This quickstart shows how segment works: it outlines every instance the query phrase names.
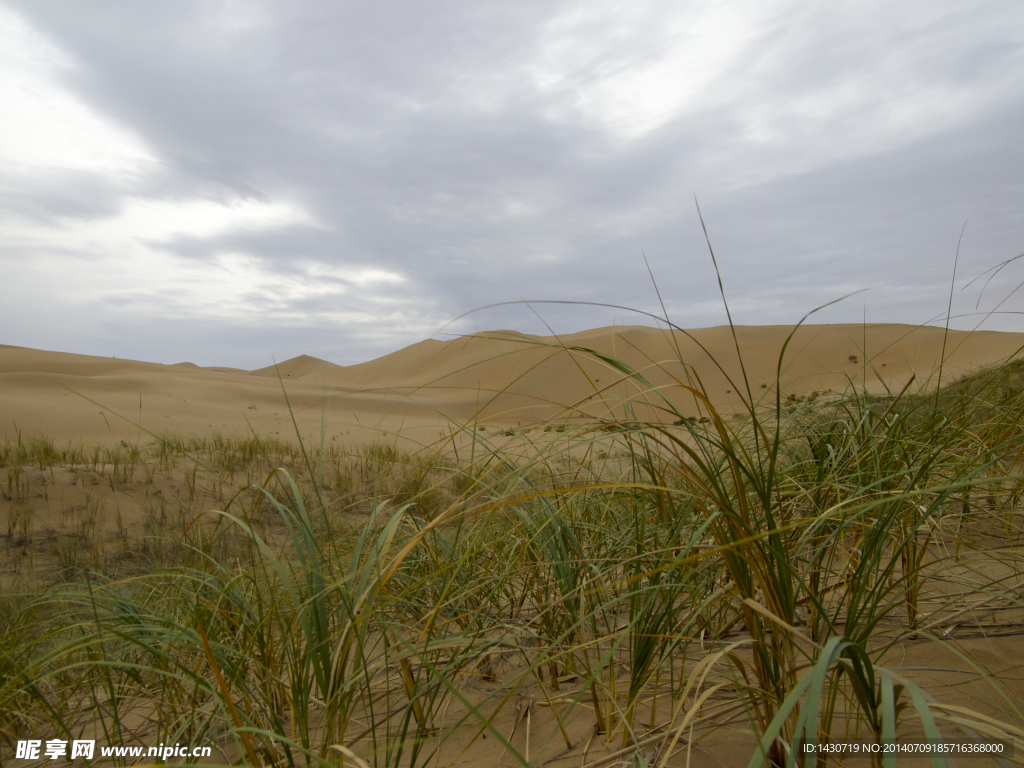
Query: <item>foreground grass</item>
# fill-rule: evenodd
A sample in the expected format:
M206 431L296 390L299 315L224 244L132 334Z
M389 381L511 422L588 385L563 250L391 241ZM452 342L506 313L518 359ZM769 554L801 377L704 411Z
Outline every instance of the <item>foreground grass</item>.
M1022 618L1021 453L1024 448L1024 369L1016 363L963 380L932 395L873 397L852 387L843 397L757 404L737 416L717 413L695 381L676 382L693 397L703 417L686 420L657 398L637 373L604 361L648 401L667 410L661 422L607 421L518 431L498 447L470 426L474 449L452 457L436 445L410 456L387 444L345 451L258 440L163 441L147 450L88 451L36 441L0 449L10 511L4 553L13 579L0 607L0 735L8 748L31 733L93 738L112 744L216 743L219 761L274 765L536 764L562 758L589 764L683 765L722 732L748 732L744 759L779 766L796 760L802 741L856 736L882 741L899 734L1023 737L1021 716L1007 697L997 721L923 689L885 662L896 643L939 644L968 633L1012 631ZM57 471L74 472L149 503L134 535L119 521L104 541L100 514L78 504L65 531L38 531L25 509ZM146 494L160 486L163 509Z

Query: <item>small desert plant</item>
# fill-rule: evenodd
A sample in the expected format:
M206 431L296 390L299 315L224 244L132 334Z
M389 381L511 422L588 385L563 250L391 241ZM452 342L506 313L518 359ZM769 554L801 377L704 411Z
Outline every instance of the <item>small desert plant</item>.
M354 451L261 438L160 439L148 456L129 445L102 453L9 445L3 451L12 505L26 475L73 459L102 475L112 491L145 484L145 508L138 545L124 532L118 550L144 564L132 572L108 573L92 557L97 526L59 541L63 581L0 599L0 738L9 745L30 729L71 735L90 730L114 742L217 742L226 761L250 764L412 766L455 763L486 740L495 754L526 766L570 750L580 762L665 765L717 728L746 719L752 732L750 764L792 765L804 743L846 734L887 742L915 722L934 740L955 725L992 737L1021 738L1020 729L938 701L884 662L894 642L948 637L976 611L1019 609L1021 458L1024 453L1024 406L1020 363L986 371L936 391L872 396L853 387L835 396L787 400L781 389L785 347L765 403L742 381L729 381L744 410L740 418L721 412L686 361L673 361L671 387L694 402L699 415L685 416L643 372L596 350L571 349L601 367L616 386L615 418L572 408L533 428L479 430L475 421L463 425L471 453L446 452L444 440L411 455L384 441ZM157 471L176 480L175 493L149 495ZM88 526L89 505L74 519Z

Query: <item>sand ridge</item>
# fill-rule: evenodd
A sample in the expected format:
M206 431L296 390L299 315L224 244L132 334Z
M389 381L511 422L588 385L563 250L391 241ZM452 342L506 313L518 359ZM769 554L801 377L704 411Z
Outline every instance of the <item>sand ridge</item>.
M179 363L170 365L0 345L0 419L6 439L28 436L91 443L148 440L147 432L159 435L259 434L293 437L293 414L303 437L365 442L385 433L427 443L441 432L475 421L500 427L528 426L549 420L621 417L627 402L640 419L674 420L669 404L682 415L699 416L700 404L681 384L703 387L714 406L725 411L742 409L741 396L773 400L780 351L793 329L788 326L740 326L735 328L745 368L740 368L732 332L727 326L672 333L643 326L612 326L549 338L502 330L448 340L429 339L360 365L340 366L305 354L253 371ZM1024 333L969 332L891 324L855 325L804 325L792 335L779 378L782 398L846 389L852 384L877 394L896 393L909 383L914 392L934 387L945 346L944 381L1014 357L1024 345ZM609 361L619 360L640 375L630 378Z
M647 418L671 417L658 401L663 396L682 414L697 414L694 398L680 383L699 382L717 408L737 410L748 383L753 398L794 397L857 386L876 393L934 388L944 348L943 382L1020 354L1024 334L943 332L941 328L818 325L795 333L778 375L779 353L792 329L780 326L736 328L745 368L739 366L730 328L710 328L675 334L644 327L604 328L553 338L498 331L445 341L427 340L361 365L340 366L304 354L255 372L182 363L169 365L0 346L0 413L8 440L39 436L78 443L124 442L114 452L124 456L155 434L205 436L253 432L287 439L294 435L293 415L304 437L361 445L382 435L421 445L475 417L474 429L499 435L511 425L527 444L538 436L525 429L547 418L570 420L624 414L623 400ZM305 466L295 446L272 447L264 465L201 472L184 456L162 469L152 452L129 471L110 456L49 467L22 465L0 508L7 513L8 565L0 577L18 585L51 567L68 570L90 555L119 577L177 555L196 520L211 529L221 518L208 512L223 508L245 486L261 483L273 467L283 467L300 479ZM987 601L944 625L941 645L907 635L887 651L885 664L945 700L1012 723L1024 693L1018 660L1024 643L1019 602L988 611ZM540 762L610 762L622 739L595 738L582 678L566 674L557 693L527 682L493 719L493 726L521 752ZM349 504L348 489L371 483L375 494L400 496L404 484L398 461L385 473L369 462L373 450L353 450L321 486ZM745 764L755 749L750 723L738 708L707 739L694 743L692 766ZM925 598L945 604L968 598L949 586L953 574L972 584L981 573L994 582L1019 583L1019 572L1005 565L973 561L947 567L945 580ZM493 764L501 746L470 724L445 743L445 765ZM513 684L521 670L508 652L484 675L467 675L463 693L476 705ZM552 697L564 715L572 698L582 702L566 725L572 748L562 745ZM260 517L263 534L283 543L288 532ZM980 670L998 680L1008 698L999 699ZM654 721L645 698L637 722ZM931 765L927 758L900 759L900 765ZM703 640L683 662L692 664L704 650ZM450 710L453 722L466 714L457 704ZM626 374L622 367L640 372L644 381ZM214 466L212 449L199 456ZM350 514L368 514L365 501ZM975 542L988 533L975 525Z

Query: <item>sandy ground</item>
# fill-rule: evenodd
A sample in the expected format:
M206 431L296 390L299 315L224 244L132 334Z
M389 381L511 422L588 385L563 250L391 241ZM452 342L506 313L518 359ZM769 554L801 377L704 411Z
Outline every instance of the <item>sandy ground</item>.
M303 355L257 371L158 364L0 346L0 439L47 437L59 444L146 444L156 434L207 437L213 434L294 437L293 415L303 438L355 445L398 436L410 447L428 444L468 423L494 434L551 419L569 421L623 414L625 402L642 417L669 420L701 414L687 384L700 383L717 409L738 411L747 388L728 327L672 334L645 327L613 327L554 338L497 332L449 341L427 340L365 364L343 367ZM160 473L152 461L118 482L114 466L26 469L24 500L6 499L3 503L11 551L0 578L6 586L25 582L34 567L52 566L74 536L94 541L108 568L132 569L128 543L179 525L178 517L219 507L247 478L218 484L193 474L189 485L187 463ZM944 382L1018 355L1024 334L985 332L971 334L899 325L820 325L801 328L791 341L778 375L779 354L791 327L740 327L736 331L752 398L774 400L778 380L781 398L847 390L852 384L878 394L935 387L945 342ZM887 654L886 663L946 703L960 704L1019 726L1024 705L1024 615L1008 610L949 627L944 646L922 641L902 641ZM575 765L607 757L612 765L621 740L593 735L593 716L577 680L565 680L559 692L526 685L494 720L494 727L518 749L549 765ZM747 764L755 742L745 716L733 707L728 724L693 744L689 763L698 767ZM496 740L469 729L446 743L439 765L514 765L495 745ZM466 696L481 700L503 684L500 673L495 681L467 682ZM573 748L568 750L551 712L560 712ZM612 358L643 374L643 383L624 374ZM996 695L980 671L999 681L1006 698ZM921 758L899 760L899 765L931 765ZM447 716L456 723L465 713L456 705ZM969 765L994 765L992 760L971 760Z
M717 409L740 410L739 393L763 400L773 400L778 379L783 397L849 389L851 383L877 394L934 387L945 345L944 381L1012 357L1024 346L1024 333L951 331L946 339L942 328L881 325L805 325L793 335L777 377L780 352L792 328L779 326L737 327L744 368L740 367L732 334L727 326L671 333L647 327L609 327L558 337L537 337L502 331L448 341L427 340L366 363L344 367L303 355L265 369L201 368L190 363L167 365L0 346L0 438L47 437L61 444L146 443L155 435L277 435L284 440L295 435L292 414L304 438L333 440L357 444L399 434L412 445L429 444L448 431L476 421L495 428L525 426L552 419L576 420L623 414L624 402L641 418L670 421L700 414L700 405L683 385L700 383ZM629 378L609 361L620 360L644 378Z

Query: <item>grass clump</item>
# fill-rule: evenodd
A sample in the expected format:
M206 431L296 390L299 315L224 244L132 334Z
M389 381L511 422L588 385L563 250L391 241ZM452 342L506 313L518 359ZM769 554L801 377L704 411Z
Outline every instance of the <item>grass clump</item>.
M664 419L631 418L588 420L573 412L531 429L485 431L467 424L471 460L433 445L411 455L388 443L347 450L262 439L163 439L149 453L136 447L103 454L18 444L0 448L12 511L51 473L67 472L79 487L136 493L147 503L139 531L115 524L116 559L107 543L41 584L24 578L3 600L0 642L0 736L9 746L29 730L126 743L213 743L221 761L265 765L456 765L503 760L528 766L566 756L586 764L682 765L724 733L737 733L749 764L792 765L804 742L862 737L881 743L910 733L937 739L965 732L1018 740L1021 720L1007 698L998 718L934 696L889 661L896 643L925 647L1022 620L1019 501L1024 415L1020 362L985 371L929 394L871 396L851 386L847 393L789 401L773 386L774 403L745 400L742 419L718 412L695 376L674 378L702 415L685 417L624 364L592 354ZM48 534L18 524L5 539L8 571ZM89 543L101 535L76 506L67 519Z

